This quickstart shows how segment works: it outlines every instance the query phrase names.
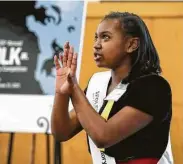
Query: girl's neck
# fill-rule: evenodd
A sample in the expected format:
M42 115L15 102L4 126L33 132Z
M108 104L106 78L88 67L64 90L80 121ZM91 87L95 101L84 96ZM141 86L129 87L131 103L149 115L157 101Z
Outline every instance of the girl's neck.
M121 66L121 67L114 69L116 70L111 70L111 75L112 79L111 83L114 87L115 86L121 82L125 77L127 77L131 69L131 66L128 64L124 65Z

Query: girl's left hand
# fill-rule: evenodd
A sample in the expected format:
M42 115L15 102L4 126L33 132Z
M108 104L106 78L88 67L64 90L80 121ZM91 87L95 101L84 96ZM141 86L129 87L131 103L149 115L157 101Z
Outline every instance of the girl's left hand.
M56 83L57 81L57 89L60 86L59 92L63 94L67 94L71 95L73 90L74 86L78 85L77 78L76 78L77 60L77 53L74 52L74 49L71 45L69 48L69 52L64 54L63 56L60 56L60 61L61 59L62 66L60 66L58 60L56 56L55 58L55 62L56 66L57 76Z

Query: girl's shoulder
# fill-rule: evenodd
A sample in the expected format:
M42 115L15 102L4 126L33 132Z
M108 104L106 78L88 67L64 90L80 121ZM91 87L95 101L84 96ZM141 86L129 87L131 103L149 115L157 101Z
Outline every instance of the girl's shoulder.
M160 75L154 74L147 74L149 75L144 75L137 78L131 82L131 85L135 86L144 87L150 87L165 88L171 90L170 84L169 83L166 78Z

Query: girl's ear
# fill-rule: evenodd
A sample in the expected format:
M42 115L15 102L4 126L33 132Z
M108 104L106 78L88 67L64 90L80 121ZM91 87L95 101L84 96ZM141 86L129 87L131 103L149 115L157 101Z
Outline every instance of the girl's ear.
M131 53L138 49L140 42L138 37L132 37L128 39L127 42L126 47L126 51L127 53Z

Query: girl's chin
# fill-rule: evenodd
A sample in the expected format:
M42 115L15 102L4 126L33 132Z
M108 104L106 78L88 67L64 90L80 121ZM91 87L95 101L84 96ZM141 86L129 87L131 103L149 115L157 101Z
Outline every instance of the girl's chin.
M104 64L100 62L96 62L96 66L100 68L108 68L106 69L110 68Z
M99 67L104 67L102 63L100 62L96 62L96 66Z

